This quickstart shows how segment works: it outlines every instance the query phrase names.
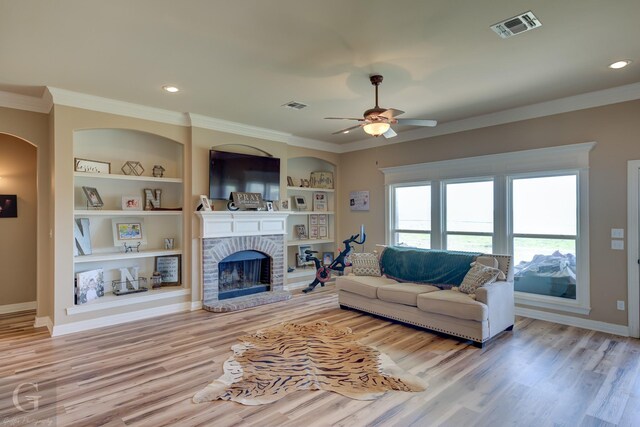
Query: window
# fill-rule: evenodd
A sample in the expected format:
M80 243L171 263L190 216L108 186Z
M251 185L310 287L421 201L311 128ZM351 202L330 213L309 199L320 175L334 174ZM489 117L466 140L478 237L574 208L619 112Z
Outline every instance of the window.
M494 213L493 188L493 180L488 181L462 182L448 182L444 184L445 194L445 245L446 249L455 250L491 253L493 248Z
M577 245L577 216L578 212L577 195L577 174L566 175L511 178L512 208L512 233L511 237L514 259L514 282L516 291L576 300L577 269L576 255Z
M402 244L426 248L459 250L512 255L516 304L588 315L590 311L589 237L589 202L588 179L589 153L596 143L581 143L568 145L386 168L382 169L389 192L387 244Z
M392 190L392 197L393 201L392 208L393 227L391 231L391 241L393 245L402 246L407 246L423 248L430 248L431 226L431 185L405 185L403 186L394 186Z

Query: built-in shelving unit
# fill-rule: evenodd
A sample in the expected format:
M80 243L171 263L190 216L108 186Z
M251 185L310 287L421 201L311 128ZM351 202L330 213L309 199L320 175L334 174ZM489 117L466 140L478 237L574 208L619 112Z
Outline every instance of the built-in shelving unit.
M309 245L318 252L317 256L321 259L324 252L331 252L335 257L335 229L336 225L335 198L336 170L334 165L324 160L311 157L290 158L287 163L287 175L296 180L302 179L309 180L312 172L332 172L334 177L334 188L322 188L287 186L287 196L289 197L292 209L287 220L288 233L287 250L287 264L296 270L287 273L287 288L292 288L305 286L312 281L316 271L313 266L302 267L297 260L297 254L301 245ZM320 238L311 238L312 215L326 215L327 236ZM326 200L326 210L314 210L313 199L315 193L324 193ZM303 196L307 202L306 210L297 210L294 201L295 196ZM304 225L309 238L303 239L297 239L296 225Z
M112 292L112 280L120 280L120 268L138 269L139 277L150 278L154 271L157 257L176 255L182 255L185 235L183 205L184 184L183 175L183 146L166 138L136 131L117 129L91 129L74 132L73 157L111 163L110 173L91 173L75 171L73 175L74 189L74 220L85 218L89 219L89 230L92 254L73 256L74 274L97 269L103 269L105 295L88 303L67 308L67 314L71 315L128 306L146 302L190 294L190 290L177 286L150 290L146 292L116 296ZM114 222L128 217L142 223L143 243L139 249L125 253L124 247L114 241ZM145 203L145 189L160 190L161 209L171 210L143 210ZM94 209L88 206L83 187L95 188L104 204L103 209ZM121 167L128 161L139 161L145 170L140 176L123 174ZM140 210L123 210L122 197L137 197L141 201ZM162 177L151 176L154 165L161 165L165 170ZM173 239L173 248L165 248L165 238ZM74 292L72 280L69 292ZM184 273L184 265L180 270Z

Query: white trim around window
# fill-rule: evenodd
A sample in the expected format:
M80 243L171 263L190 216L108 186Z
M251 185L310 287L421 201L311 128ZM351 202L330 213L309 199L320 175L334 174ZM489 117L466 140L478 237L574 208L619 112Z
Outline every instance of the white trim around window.
M570 299L526 293L516 292L516 304L580 314L590 314L589 232L588 177L589 153L597 143L590 142L562 146L435 162L381 169L385 178L387 204L386 215L387 245L390 241L390 226L393 219L393 187L430 184L432 193L432 206L431 247L435 249L443 247L443 234L444 218L442 182L451 180L472 181L490 179L494 179L494 226L493 247L494 253L512 253L511 207L511 179L529 176L538 177L572 174L577 174L577 200L578 210L576 244L576 256L578 265L576 299Z

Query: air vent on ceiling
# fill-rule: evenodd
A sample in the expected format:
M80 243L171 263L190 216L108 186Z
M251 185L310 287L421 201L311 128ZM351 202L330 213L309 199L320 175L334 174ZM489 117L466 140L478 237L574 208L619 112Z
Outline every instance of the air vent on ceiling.
M493 25L490 28L502 38L506 38L540 27L542 24L531 11L529 11Z
M293 109L298 110L300 110L307 107L307 105L299 102L293 101L291 101L282 105L284 107Z

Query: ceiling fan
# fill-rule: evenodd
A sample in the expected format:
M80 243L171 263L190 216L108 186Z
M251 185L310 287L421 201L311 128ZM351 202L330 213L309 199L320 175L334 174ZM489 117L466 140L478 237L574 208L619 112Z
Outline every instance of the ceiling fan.
M375 107L365 111L362 118L351 118L327 117L324 119L349 120L355 120L363 123L332 133L333 134L348 133L352 130L357 128L362 127L365 132L376 137L382 135L386 138L396 137L397 133L391 127L392 124L399 124L417 126L426 126L433 127L437 125L437 121L433 120L409 119L397 119L396 117L404 113L404 111L391 108L387 109L379 107L378 102L378 86L383 82L383 76L379 75L373 75L369 77L371 82L375 87Z

